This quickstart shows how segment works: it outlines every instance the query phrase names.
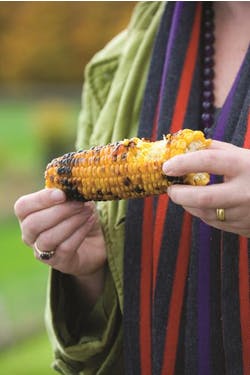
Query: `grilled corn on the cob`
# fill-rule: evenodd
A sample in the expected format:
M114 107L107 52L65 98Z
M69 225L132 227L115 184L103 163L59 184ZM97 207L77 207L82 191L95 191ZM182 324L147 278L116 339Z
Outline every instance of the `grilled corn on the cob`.
M175 133L164 136L163 140L152 142L144 139L134 138L125 140L104 146L98 146L86 151L72 152L55 159L47 166L45 173L46 187L51 188L58 188L64 191L69 199L85 201L94 200L109 200L133 198L137 198L164 193L166 193L168 186L175 183L181 183L195 185L206 185L209 181L209 175L206 173L191 173L185 176L177 177L170 177L165 175L162 171L162 166L164 162L175 155L202 149L207 148L210 144L211 140L205 139L204 134L200 131L193 131L189 129L185 129Z

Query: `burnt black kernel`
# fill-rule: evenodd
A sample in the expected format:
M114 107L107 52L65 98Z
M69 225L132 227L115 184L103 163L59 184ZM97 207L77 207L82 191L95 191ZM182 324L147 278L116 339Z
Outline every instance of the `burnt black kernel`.
M71 168L68 166L60 166L59 168L58 166L57 173L59 175L65 175L70 176L71 174Z
M112 155L112 159L113 161L117 161L117 155Z
M127 178L124 178L123 182L125 186L130 186L132 182L130 178L129 177L125 177Z
M83 201L84 202L88 200L80 193L76 187L68 188L70 187L66 187L65 186L64 191L68 199L71 200Z
M65 177L60 179L60 183L63 187L67 187L72 188L72 181L71 183L67 177Z
M66 166L66 168L69 164L69 160L67 159L64 159L60 160L60 161L59 165L62 166Z
M184 182L184 178L180 176L179 177L177 176L171 176L163 175L163 177L173 184L183 184Z
M145 190L142 188L141 188L137 185L134 190L134 192L141 194L141 193L145 193Z
M72 158L75 154L75 152L71 152L64 154L62 158L63 160L66 159Z
M97 190L97 192L96 192L99 197L103 197L103 193L102 190Z
M181 177L179 177L172 183L177 184L184 184L184 179Z
M59 167L57 170L57 174L60 175L64 174L65 172L65 167L61 166L63 167Z
M77 186L75 185L66 178L61 178L59 181L60 185L61 183L62 188L66 195L69 200L87 201L87 200L78 190Z

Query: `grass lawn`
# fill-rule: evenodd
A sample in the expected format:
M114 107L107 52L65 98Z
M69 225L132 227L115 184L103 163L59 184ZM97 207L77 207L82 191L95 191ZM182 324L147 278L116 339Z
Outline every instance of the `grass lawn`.
M0 166L7 167L29 170L32 172L39 165L41 166L44 138L49 139L53 137L56 131L58 138L65 136L70 136L75 137L76 126L78 114L80 107L80 103L68 102L58 99L44 101L26 101L22 102L18 101L8 101L0 103ZM74 147L72 143L70 147Z
M3 338L6 334L6 339L10 340L10 343L23 336L27 336L28 333L43 328L43 319L48 267L36 261L31 250L21 242L20 236L20 232L17 220L12 218L0 223L0 240L1 256L0 289L1 318L0 335Z
M30 187L29 182L41 177L41 184L43 180L42 158L43 159L41 143L39 138L34 130L33 116L37 109L37 102L32 101L22 102L18 101L12 102L2 101L0 105L0 164L2 179L0 183L0 246L1 252L0 273L0 374L13 375L48 375L56 372L50 370L51 356L51 351L44 325L44 311L46 294L48 267L35 259L31 249L22 243L19 226L17 220L13 214L13 197L29 192ZM72 116L76 119L79 107L75 104L72 108ZM1 353L1 348L6 346Z
M0 144L1 146L0 157L7 156L7 164L19 166L25 165L28 170L31 166L39 160L39 140L35 138L32 129L32 124L31 120L33 108L32 103L5 102L7 103L1 103L0 108L0 115L1 133Z
M58 374L51 367L52 356L50 346L49 348L48 340L45 334L33 337L26 340L20 344L15 346L6 352L0 353L0 374L13 375L54 375Z

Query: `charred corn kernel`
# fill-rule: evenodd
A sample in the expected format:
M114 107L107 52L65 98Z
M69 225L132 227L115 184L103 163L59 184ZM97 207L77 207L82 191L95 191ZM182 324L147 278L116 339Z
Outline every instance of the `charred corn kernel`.
M206 185L209 181L209 175L206 173L191 173L185 176L175 177L166 176L162 171L162 165L169 158L182 153L190 152L206 148L210 145L211 140L205 139L204 134L200 131L193 131L189 129L185 129L175 133L164 136L163 140L153 142L143 139L136 138L128 139L104 146L94 147L87 151L71 152L53 160L48 165L45 172L45 185L49 188L58 188L63 190L69 199L85 201L94 200L109 200L133 198L137 198L164 193L166 193L168 186L175 183L182 183L194 185Z

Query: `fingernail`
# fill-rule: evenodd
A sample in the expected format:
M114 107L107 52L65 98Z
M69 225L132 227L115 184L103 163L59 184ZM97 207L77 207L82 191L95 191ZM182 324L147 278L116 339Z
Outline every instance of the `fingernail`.
M171 166L169 161L166 161L163 165L162 169L165 174L168 175L170 175L174 172L172 171L171 170Z
M59 203L65 201L65 196L64 192L58 189L53 189L52 193L51 191L51 196L52 200L56 203Z

